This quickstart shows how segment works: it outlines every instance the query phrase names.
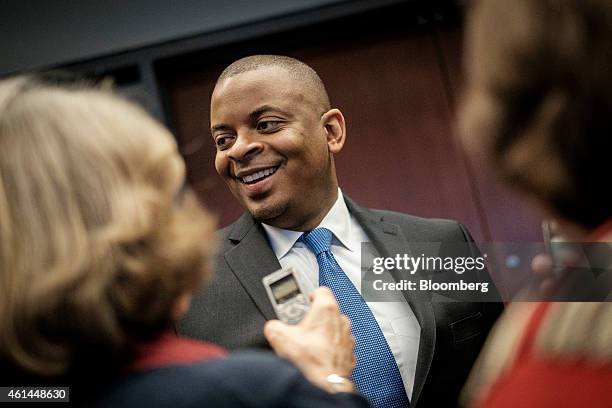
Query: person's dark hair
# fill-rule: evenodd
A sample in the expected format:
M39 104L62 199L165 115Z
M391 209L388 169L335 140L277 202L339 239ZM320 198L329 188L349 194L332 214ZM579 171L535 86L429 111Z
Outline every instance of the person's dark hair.
M610 177L610 140L612 136L612 2L605 0L476 0L470 17L472 24L468 34L473 52L471 56L472 71L479 71L481 83L492 96L496 120L493 127L491 144L495 162L501 173L510 183L522 190L543 200L560 215L591 230L611 217L612 197L607 191Z
M306 64L294 58L276 55L252 55L240 59L227 66L217 80L217 85L226 79L243 73L268 67L279 67L285 70L297 81L302 84L320 105L323 112L329 110L331 106L329 97L323 82L315 70Z

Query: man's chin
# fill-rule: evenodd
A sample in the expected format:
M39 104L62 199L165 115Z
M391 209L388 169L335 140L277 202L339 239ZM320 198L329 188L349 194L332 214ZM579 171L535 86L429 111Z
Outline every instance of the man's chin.
M274 220L283 214L285 206L279 203L259 203L255 205L251 204L247 206L248 210L254 218L258 221L266 223L266 221Z

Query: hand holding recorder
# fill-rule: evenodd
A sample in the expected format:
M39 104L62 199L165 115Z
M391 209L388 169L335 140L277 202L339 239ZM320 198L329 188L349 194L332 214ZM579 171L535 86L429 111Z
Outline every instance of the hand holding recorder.
M350 322L348 318L340 313L336 300L328 288L322 287L315 290L310 296L311 304L310 309L298 325L289 325L277 320L268 321L264 327L264 334L276 353L294 363L311 382L330 392L353 392L354 386L349 378L355 365L355 359L353 349L355 341L350 331Z

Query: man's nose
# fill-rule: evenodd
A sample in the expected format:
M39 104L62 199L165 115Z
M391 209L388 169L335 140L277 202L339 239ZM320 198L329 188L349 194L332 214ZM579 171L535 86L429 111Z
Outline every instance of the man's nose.
M240 161L251 158L261 152L263 148L262 144L255 135L245 131L238 134L236 139L234 143L231 147L229 153L230 158L236 161Z

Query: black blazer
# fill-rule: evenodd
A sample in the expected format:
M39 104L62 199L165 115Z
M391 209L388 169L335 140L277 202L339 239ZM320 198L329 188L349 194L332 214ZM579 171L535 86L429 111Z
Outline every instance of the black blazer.
M269 244L263 227L246 212L233 224L219 231L218 236L220 243L215 273L209 285L194 297L191 308L177 328L179 334L216 343L231 349L248 347L269 348L261 330L265 321L276 317L261 281L264 276L281 267ZM433 302L428 298L413 292L403 292L404 296L411 307L421 327L415 382L410 407L457 407L458 395L492 325L502 310L501 303L449 302ZM425 219L389 211L363 209L345 196L348 209L360 224L376 249L383 256L406 253L410 242L462 242L473 240L463 225L453 221Z

